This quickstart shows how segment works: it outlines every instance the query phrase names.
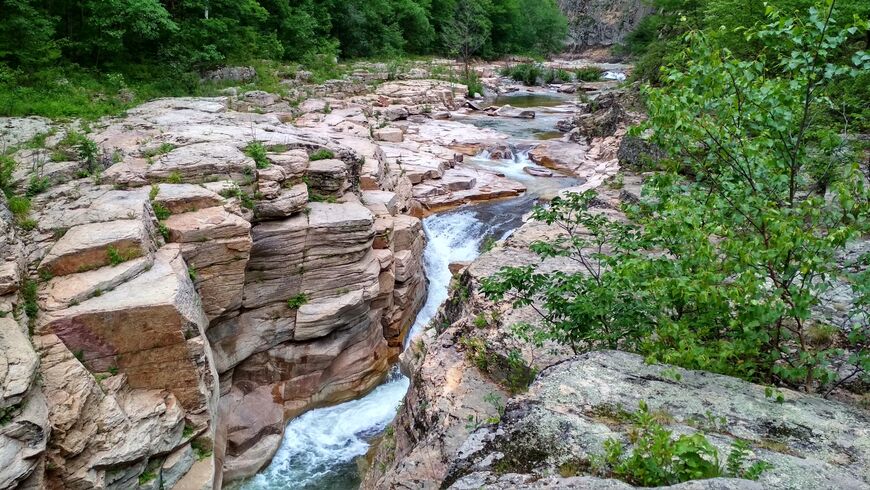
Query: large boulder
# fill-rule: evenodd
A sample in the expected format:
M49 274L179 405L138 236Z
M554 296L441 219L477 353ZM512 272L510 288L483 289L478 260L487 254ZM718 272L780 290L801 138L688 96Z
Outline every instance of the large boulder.
M248 221L227 211L222 207L216 206L181 214L174 214L166 220L165 225L169 231L170 241L180 243L183 257L188 266L188 270L200 296L205 311L209 319L213 319L228 311L241 307L246 267L252 245L252 239L250 233L251 226Z
M184 408L194 411L206 409L213 404L215 383L208 348L203 342L202 335L208 323L178 246L170 245L159 250L152 267L135 278L120 285L113 290L97 294L83 302L62 310L47 312L39 318L38 333L56 335L69 351L76 353L76 358L92 372L118 372L124 374L130 387L145 389L162 389L171 391Z

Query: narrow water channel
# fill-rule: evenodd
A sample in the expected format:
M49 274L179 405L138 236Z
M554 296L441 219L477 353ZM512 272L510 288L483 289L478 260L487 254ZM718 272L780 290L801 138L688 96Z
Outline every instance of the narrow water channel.
M367 453L371 441L380 434L393 419L409 385L409 380L394 367L386 382L362 398L331 407L312 410L288 423L281 447L267 468L241 486L246 490L351 490L359 487L360 478L356 460ZM471 262L479 255L482 244L489 237L500 241L522 224L522 216L532 208L538 197L550 191L577 183L576 179L560 177L535 177L523 171L524 167L537 167L524 152L517 151L513 159L491 161L486 154L470 159L468 164L497 171L523 183L530 189L525 195L510 199L466 206L427 217L422 223L428 241L424 253L424 266L428 284L428 296L407 337L411 339L427 325L447 298L451 274L448 267L453 262ZM489 118L502 121L498 130L519 128L519 124L499 118ZM530 138L535 129L527 124L515 137ZM554 101L564 104L564 97L552 97Z

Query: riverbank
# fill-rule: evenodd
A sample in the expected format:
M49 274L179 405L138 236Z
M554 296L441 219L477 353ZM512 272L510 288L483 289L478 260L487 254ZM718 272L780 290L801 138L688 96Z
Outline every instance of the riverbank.
M30 411L10 411L11 423L53 424L57 429L37 442L17 467L41 484L140 480L141 485L217 486L256 474L280 448L286 422L314 409L361 397L382 383L427 295L423 268L424 232L419 218L466 203L520 196L528 187L492 167L510 161L511 173L536 166L500 132L450 120L454 114L485 120L504 118L466 108L464 86L430 79L418 71L412 79L391 81L388 75L311 85L289 82L307 98L297 106L280 94L231 90L223 97L159 99L134 108L121 118L66 122L38 118L4 119L3 141L14 164L8 184L15 198L3 220L10 230L3 252L11 266L2 304L7 319L32 336L36 349L24 349L35 362L21 374L21 396ZM79 437L78 424L99 428L69 451L66 445ZM513 153L501 163L471 158L508 149ZM448 293L441 283L430 313ZM161 411L137 413L138 407L152 407L157 396ZM119 426L106 422L122 415L128 420Z

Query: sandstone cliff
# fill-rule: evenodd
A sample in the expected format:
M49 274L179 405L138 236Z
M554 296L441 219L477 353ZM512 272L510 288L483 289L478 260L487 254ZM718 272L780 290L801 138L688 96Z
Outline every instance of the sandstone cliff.
M280 444L286 421L310 409L360 396L380 383L400 349L427 291L421 261L425 240L419 216L436 207L520 193L523 187L496 175L457 167L457 149L480 144L494 135L470 133L446 120L421 135L420 124L431 120L431 110L456 109L454 98L464 87L443 82L422 80L380 84L376 92L350 85L318 87L324 99L313 98L296 108L280 97L259 91L219 98L160 99L132 109L123 117L87 125L55 123L39 118L4 120L3 145L19 149L12 156L19 164L12 179L22 193L33 179L45 179L47 189L33 197L31 213L15 217L0 201L0 377L4 391L0 409L0 488L219 488L224 481L250 476L266 465ZM42 149L24 143L45 134ZM83 151L83 137L96 142L96 150Z

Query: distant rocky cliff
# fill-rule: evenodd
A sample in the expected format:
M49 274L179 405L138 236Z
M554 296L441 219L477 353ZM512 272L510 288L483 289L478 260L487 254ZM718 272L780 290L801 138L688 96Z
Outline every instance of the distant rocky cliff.
M590 47L609 46L619 43L628 34L636 29L641 20L653 10L649 2L645 0L559 0L559 4L562 11L569 19L569 49L574 50L580 50Z

